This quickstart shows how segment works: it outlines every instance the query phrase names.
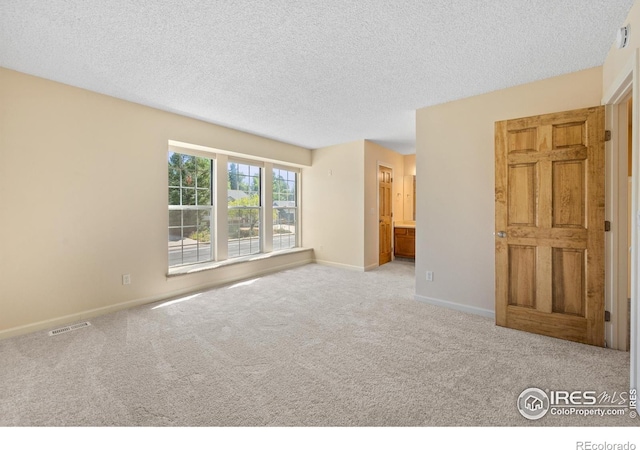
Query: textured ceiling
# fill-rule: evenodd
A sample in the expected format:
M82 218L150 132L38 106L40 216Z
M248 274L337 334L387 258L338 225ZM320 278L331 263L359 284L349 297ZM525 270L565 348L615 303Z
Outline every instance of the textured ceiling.
M372 140L406 154L415 152L415 109L603 64L608 51L634 0L418 0L414 1L274 0L255 1L137 0L0 0L0 66L306 147L314 148L361 139Z

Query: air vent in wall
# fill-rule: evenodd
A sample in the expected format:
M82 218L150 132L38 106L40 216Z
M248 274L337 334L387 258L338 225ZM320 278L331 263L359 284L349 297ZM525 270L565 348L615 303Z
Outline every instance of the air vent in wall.
M92 325L89 323L91 322L83 322L79 323L68 326L53 330L49 332L49 336L53 336L61 334L72 331Z

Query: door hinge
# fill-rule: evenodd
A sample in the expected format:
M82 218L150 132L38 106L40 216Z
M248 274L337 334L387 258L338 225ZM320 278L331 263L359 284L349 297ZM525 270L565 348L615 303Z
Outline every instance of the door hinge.
M611 229L611 222L607 220L606 220L604 224L604 230L605 232L609 232Z
M611 131L609 130L605 130L604 139L605 142L607 142L611 140Z
M611 315L610 311L606 311L605 309L605 322L610 322L611 320Z

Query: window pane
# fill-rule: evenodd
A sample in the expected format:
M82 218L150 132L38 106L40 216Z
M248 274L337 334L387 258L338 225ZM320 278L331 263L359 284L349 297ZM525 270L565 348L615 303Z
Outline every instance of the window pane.
M172 227L180 227L182 223L182 211L178 210L170 210L169 213L169 226Z
M200 205L210 205L211 203L211 193L209 189L197 189L197 204Z
M197 178L196 180L198 189L199 188L211 189L211 160L204 158L197 158Z
M168 237L169 267L213 260L211 228L212 208L211 182L213 177L212 168L212 163L211 159L169 152L168 159L169 205L169 224Z
M169 247L178 247L182 245L181 241L182 239L182 231L181 227L170 227L169 230Z
M209 243L211 239L210 235L211 225L211 215L209 211L196 211L197 219L197 230L198 228L197 236L197 240L202 243Z
M193 210L184 210L183 213L183 226L196 226L196 221L197 211Z
M169 186L180 186L180 176L181 172L183 155L179 154L180 153L169 152L168 161L168 182Z
M228 231L229 235L228 254L229 258L259 253L261 251L260 234L260 226L259 219L261 211L260 208L231 208L228 212Z
M182 264L182 248L181 231L182 230L178 229L178 234L172 234L173 230L170 229L169 234L169 267L174 266Z
M195 189L193 188L183 188L182 191L182 205L191 206L197 205L196 204L195 193Z
M293 207L297 206L296 181L297 174L296 172L279 169L273 169L273 181L272 183L274 207Z
M170 165L169 164L168 171L168 182L169 186L178 187L180 186L180 175L181 171L177 168Z
M228 165L228 207L261 206L260 179L260 167L237 163L229 162Z
M292 248L296 246L297 214L297 208L278 208L274 210L274 226L273 247L274 251L288 248Z
M198 262L204 262L212 260L212 247L210 242L204 243L200 243L199 241L197 250L198 258Z
M186 187L184 186L190 187L195 186L195 157L188 155L182 155L181 176L181 186Z
M169 205L179 205L181 204L180 197L180 189L178 188L169 188Z
M182 257L182 264L187 264L194 263L198 262L197 242L190 240L186 240L183 246Z
M260 196L259 191L257 192L252 192L246 199L246 206L260 206Z
M211 228L211 212L200 210L196 211L197 223L197 232L192 236L197 242L197 261L206 261L211 259L211 238L210 234Z

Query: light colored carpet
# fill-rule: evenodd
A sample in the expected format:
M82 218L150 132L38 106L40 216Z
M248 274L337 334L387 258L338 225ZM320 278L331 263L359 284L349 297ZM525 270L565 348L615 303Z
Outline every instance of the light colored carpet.
M53 337L41 332L0 341L0 426L463 426L546 425L604 426L637 425L639 421L624 417L546 417L533 423L521 417L516 408L516 399L524 388L573 389L619 392L628 390L629 354L496 327L491 320L414 301L414 265L397 261L364 274L313 264L238 284L214 289L181 302L152 304L91 319L93 326Z

